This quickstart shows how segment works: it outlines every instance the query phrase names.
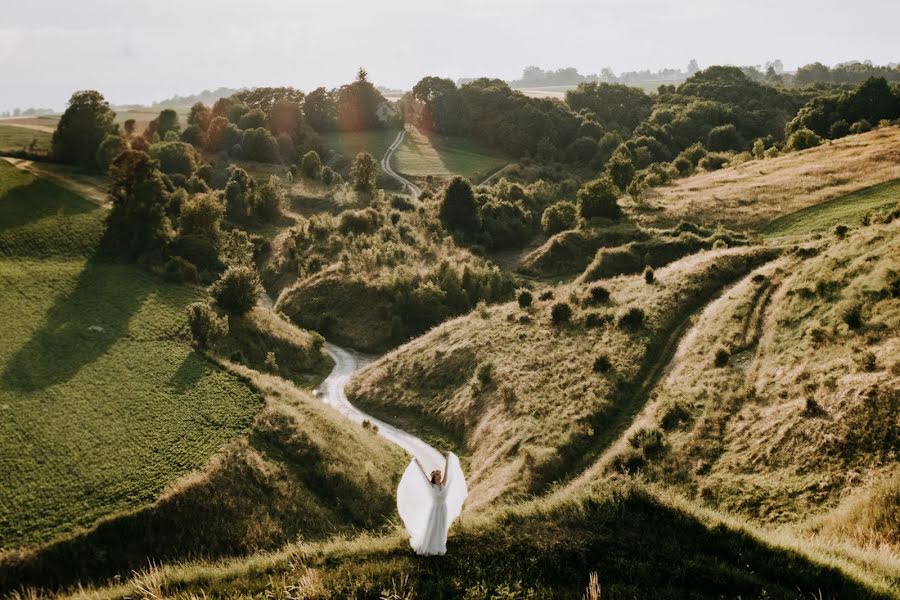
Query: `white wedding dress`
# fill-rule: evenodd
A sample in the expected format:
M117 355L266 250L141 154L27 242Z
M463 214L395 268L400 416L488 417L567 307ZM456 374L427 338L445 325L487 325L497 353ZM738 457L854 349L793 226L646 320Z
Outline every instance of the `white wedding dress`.
M447 463L447 482L444 486L432 484L413 459L399 482L397 493L397 502L398 510L410 537L410 544L416 553L422 555L442 555L446 553L446 543L448 530L453 521L458 517L468 493L466 482L457 456L449 452Z

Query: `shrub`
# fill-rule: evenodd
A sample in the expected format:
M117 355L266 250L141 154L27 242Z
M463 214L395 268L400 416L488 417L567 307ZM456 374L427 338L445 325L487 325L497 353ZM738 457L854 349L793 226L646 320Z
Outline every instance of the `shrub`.
M687 157L679 155L672 163L672 164L678 172L679 176L684 177L688 176L692 174L694 169L694 165L692 163Z
M553 299L554 297L554 293L552 289L547 289L542 292L539 296L539 300L543 301L547 301Z
M553 323L558 324L569 322L573 311L567 302L556 302L551 308L551 316Z
M660 417L659 419L660 425L664 430L669 430L690 419L690 412L683 402L677 401L667 401L661 407L659 413Z
M330 186L340 181L340 177L334 170L327 166L324 166L321 172L321 180L326 186Z
M374 158L368 152L360 152L354 159L351 165L350 174L354 190L361 193L370 194L374 192L376 184L378 172L378 167Z
M850 133L855 134L859 134L867 132L871 130L872 126L869 121L865 119L862 119L853 123L850 128Z
M599 304L608 301L610 294L609 290L600 284L595 284L589 288L589 292L591 299L592 303Z
M612 364L607 354L602 354L594 359L593 368L594 372L599 373L606 373L610 371L612 367Z
M280 160L280 153L277 142L268 129L261 127L257 128L245 130L240 144L241 148L240 156L246 160L269 163L278 163Z
M96 163L101 172L107 172L114 158L126 148L126 144L124 140L121 136L111 134L106 136L100 144L96 156Z
M531 217L529 212L522 209L519 204L504 200L498 200L494 199L484 204L480 210L480 217L482 228L486 238L486 245L494 249L520 246L526 243L531 236Z
M900 298L900 271L890 270L886 273L885 282L885 292L894 298Z
M305 177L318 180L323 170L321 161L317 151L311 150L303 156L301 166L301 171Z
M840 311L840 315L845 324L852 330L856 330L862 327L863 323L862 316L862 305L857 302L851 302L843 306Z
M816 133L809 129L805 128L800 128L789 136L786 145L786 149L790 151L797 151L815 147L821 144L822 140Z
M228 322L226 318L220 316L206 303L197 302L190 305L187 310L188 314L188 324L192 339L198 348L203 349L212 347L228 334Z
M721 346L716 349L714 357L714 363L715 367L719 368L723 368L727 365L730 358L730 354L728 350Z
M445 188L440 206L440 218L447 230L452 232L457 231L471 235L479 230L478 212L473 189L470 182L464 178L458 176L453 178Z
M281 186L280 181L276 175L271 175L268 181L259 186L256 193L253 209L256 214L263 219L268 221L272 221L278 218L282 213L282 208L285 202L285 194Z
M638 307L630 307L619 315L618 320L618 326L623 329L630 330L636 330L643 326L645 315L644 311Z
M264 361L264 366L266 370L271 373L279 373L279 367L277 361L276 356L274 351L270 351L266 353Z
M210 292L217 305L229 312L238 315L242 315L248 312L255 306L262 291L262 286L256 271L250 267L244 266L231 266L225 272L210 288Z
M612 321L613 317L609 312L591 311L586 314L585 319L585 326L593 328L601 327Z
M831 124L829 131L829 136L831 139L835 139L843 137L850 133L850 125L845 119L841 119Z
M533 297L530 291L526 290L520 290L517 297L518 304L520 308L527 308L531 306L533 301Z
M701 159L698 165L701 169L708 171L713 171L721 169L727 164L729 158L727 154L720 153L716 152L717 153L708 153Z
M727 124L715 127L708 133L708 148L715 151L739 150L742 146L743 142L740 137L734 124Z
M863 371L868 372L872 372L876 371L878 367L877 362L877 358L875 354L871 351L865 351L858 359L859 366Z
M681 152L678 156L679 158L683 157L690 161L693 166L697 166L703 158L707 156L707 151L702 143L696 142Z
M577 223L578 215L578 209L574 203L567 201L562 201L551 205L544 209L541 220L541 225L543 230L546 235L551 236L562 231L574 229Z
M214 194L196 194L181 206L179 225L179 236L195 235L203 237L214 243L218 241L220 233L220 223L224 213L224 207Z
M609 177L602 177L585 183L578 191L576 196L580 215L586 219L601 217L612 219L618 219L621 214L621 210L617 203L619 192L616 186Z
M196 283L199 279L198 271L196 266L179 256L173 256L164 264L164 280L175 283Z
M837 237L842 238L846 235L849 230L848 226L844 224L838 224L833 228L834 233Z
M653 427L641 429L634 433L628 440L631 447L642 451L645 456L650 457L657 456L663 452L666 446L665 435L661 429Z
M480 363L476 369L476 378L483 388L492 382L493 376L493 365L489 360L484 362Z
M648 284L653 284L655 281L655 276L653 268L647 265L644 270L643 274L645 282Z

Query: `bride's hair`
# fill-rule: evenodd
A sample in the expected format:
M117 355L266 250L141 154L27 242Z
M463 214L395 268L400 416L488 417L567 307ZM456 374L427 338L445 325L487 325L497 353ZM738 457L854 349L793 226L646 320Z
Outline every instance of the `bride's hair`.
M431 472L431 475L430 480L432 484L440 484L441 482L441 471L437 469Z

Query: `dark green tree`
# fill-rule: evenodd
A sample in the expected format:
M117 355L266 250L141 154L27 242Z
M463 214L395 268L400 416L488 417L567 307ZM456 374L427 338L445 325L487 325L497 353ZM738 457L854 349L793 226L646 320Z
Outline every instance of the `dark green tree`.
M301 167L301 171L303 175L311 179L319 179L322 171L322 164L319 156L317 152L312 149L303 156Z
M367 194L371 194L374 192L377 179L378 167L374 158L368 152L360 152L355 158L351 166L350 175L353 187L356 191Z
M247 313L255 306L263 289L259 277L253 268L246 266L231 266L222 275L210 288L210 293L217 305L228 312L239 316Z
M52 137L52 152L55 159L60 162L78 165L90 169L98 169L97 154L100 145L106 136L115 131L114 121L115 115L109 104L99 92L88 90L76 92L72 95Z
M105 239L113 251L123 257L132 260L143 254L162 250L173 237L173 230L166 210L170 199L157 162L143 151L125 150L114 159L110 169L111 182L110 189L112 207L107 218L107 234Z
M587 220L596 217L612 219L618 219L621 215L621 210L617 202L619 190L609 177L604 176L585 183L578 191L576 196L580 215Z
M440 218L447 230L453 232L458 231L469 236L474 236L480 228L478 209L471 183L463 177L456 176L449 182L444 191L440 206Z

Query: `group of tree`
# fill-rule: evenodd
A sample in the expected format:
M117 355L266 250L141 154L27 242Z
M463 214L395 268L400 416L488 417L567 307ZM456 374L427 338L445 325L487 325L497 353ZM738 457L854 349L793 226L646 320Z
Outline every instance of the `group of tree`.
M891 121L900 118L900 82L890 86L885 79L872 77L853 88L833 93L815 97L800 109L796 115L787 125L787 134L792 137L799 136L805 139L810 139L810 132L819 138L836 139L852 133L863 133L884 120Z

